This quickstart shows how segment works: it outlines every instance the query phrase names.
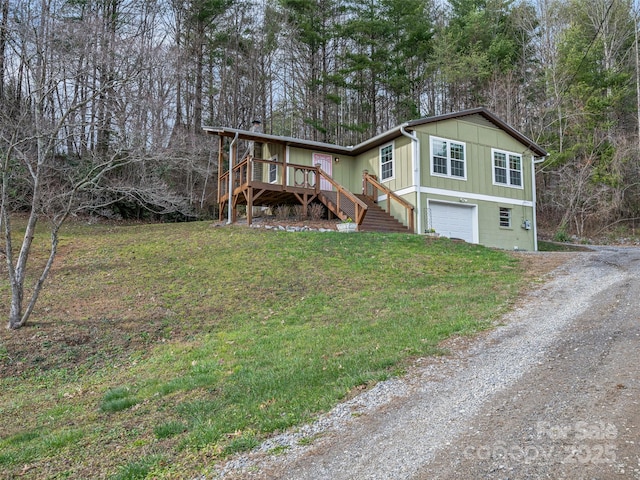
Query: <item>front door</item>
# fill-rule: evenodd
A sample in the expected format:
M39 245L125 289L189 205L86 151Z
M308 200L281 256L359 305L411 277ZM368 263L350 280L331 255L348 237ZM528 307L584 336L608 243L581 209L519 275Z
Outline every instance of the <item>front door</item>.
M332 177L332 156L328 154L317 153L313 153L313 166L320 164L320 168L329 176ZM333 189L331 183L323 178L321 178L320 187L321 190L330 191Z

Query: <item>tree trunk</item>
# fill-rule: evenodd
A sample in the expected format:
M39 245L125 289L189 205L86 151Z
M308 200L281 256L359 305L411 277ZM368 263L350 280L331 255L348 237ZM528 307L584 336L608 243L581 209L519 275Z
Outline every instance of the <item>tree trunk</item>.
M26 322L28 318L23 313L24 282L26 277L26 272L27 262L35 234L35 229L38 218L33 207L27 223L22 243L15 265L13 259L11 236L12 232L8 216L4 217L5 229L5 240L7 260L11 290L11 300L8 329L16 329L22 327ZM33 198L35 202L39 202L39 182L36 181L34 187Z
M193 130L196 134L201 132L202 124L203 102L203 88L204 48L203 44L205 36L205 25L202 20L198 20L194 42L195 56L195 80L194 103L194 109Z
M117 24L118 10L119 0L106 0L104 7L104 30L102 41L102 55L100 83L101 91L98 103L100 111L99 124L97 134L97 151L102 154L107 154L111 140L112 124L113 93L111 87L107 87L114 81L115 57L115 39Z
M637 14L634 17L634 25L635 55L636 88L636 114L637 122L638 144L639 152L640 150L640 59L638 39L638 35Z
M5 90L4 86L5 78L5 56L8 32L8 14L9 0L3 0L0 6L0 15L1 13L0 22L0 101L4 102L5 94Z

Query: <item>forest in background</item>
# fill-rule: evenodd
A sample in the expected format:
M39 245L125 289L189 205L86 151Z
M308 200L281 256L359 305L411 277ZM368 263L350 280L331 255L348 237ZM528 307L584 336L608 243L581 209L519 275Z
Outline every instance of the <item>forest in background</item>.
M638 48L638 5L629 0L162 0L0 0L0 172L2 176L2 207L6 213L40 207L44 214L87 212L118 218L200 218L213 215L216 207L217 143L200 132L203 125L249 128L253 119L261 119L265 132L345 145L355 144L408 120L483 106L545 148L551 155L538 171L539 220L553 228L582 236L620 224L634 225L640 214L640 94Z

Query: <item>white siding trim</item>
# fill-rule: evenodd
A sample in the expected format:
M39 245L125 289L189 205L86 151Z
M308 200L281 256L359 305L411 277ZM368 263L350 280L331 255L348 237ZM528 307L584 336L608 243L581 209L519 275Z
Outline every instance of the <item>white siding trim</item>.
M493 202L516 206L533 207L534 203L528 200L521 200L510 198L487 195L470 193L429 187L421 187L419 190L420 193L453 197L469 200ZM416 192L416 188L414 186L395 191L394 193L400 196ZM381 201L386 199L386 195L378 196L378 200Z

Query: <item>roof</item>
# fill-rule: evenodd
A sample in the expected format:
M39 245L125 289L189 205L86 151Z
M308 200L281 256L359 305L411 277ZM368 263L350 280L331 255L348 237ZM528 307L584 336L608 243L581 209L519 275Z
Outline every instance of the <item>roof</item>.
M202 127L205 132L221 136L234 137L237 133L239 137L244 140L254 141L266 143L279 143L295 147L317 149L326 152L338 154L353 155L353 147L343 147L338 145L300 139L292 137L272 135L227 127Z
M437 122L449 119L456 119L474 115L480 115L500 129L504 131L531 150L536 156L543 157L549 155L543 148L521 133L503 121L483 107L458 112L425 118L408 122L406 128Z
M279 143L295 147L310 149L315 149L334 154L357 155L377 146L387 143L402 135L402 129L411 129L419 126L451 119L459 119L475 115L479 115L527 147L535 155L539 157L547 156L547 152L541 147L490 112L485 107L481 107L458 112L423 118L407 122L361 143L355 146L344 147L338 145L300 139L292 137L280 136L226 127L202 127L205 132L221 136L234 137L237 133L239 138L246 140L268 143Z

